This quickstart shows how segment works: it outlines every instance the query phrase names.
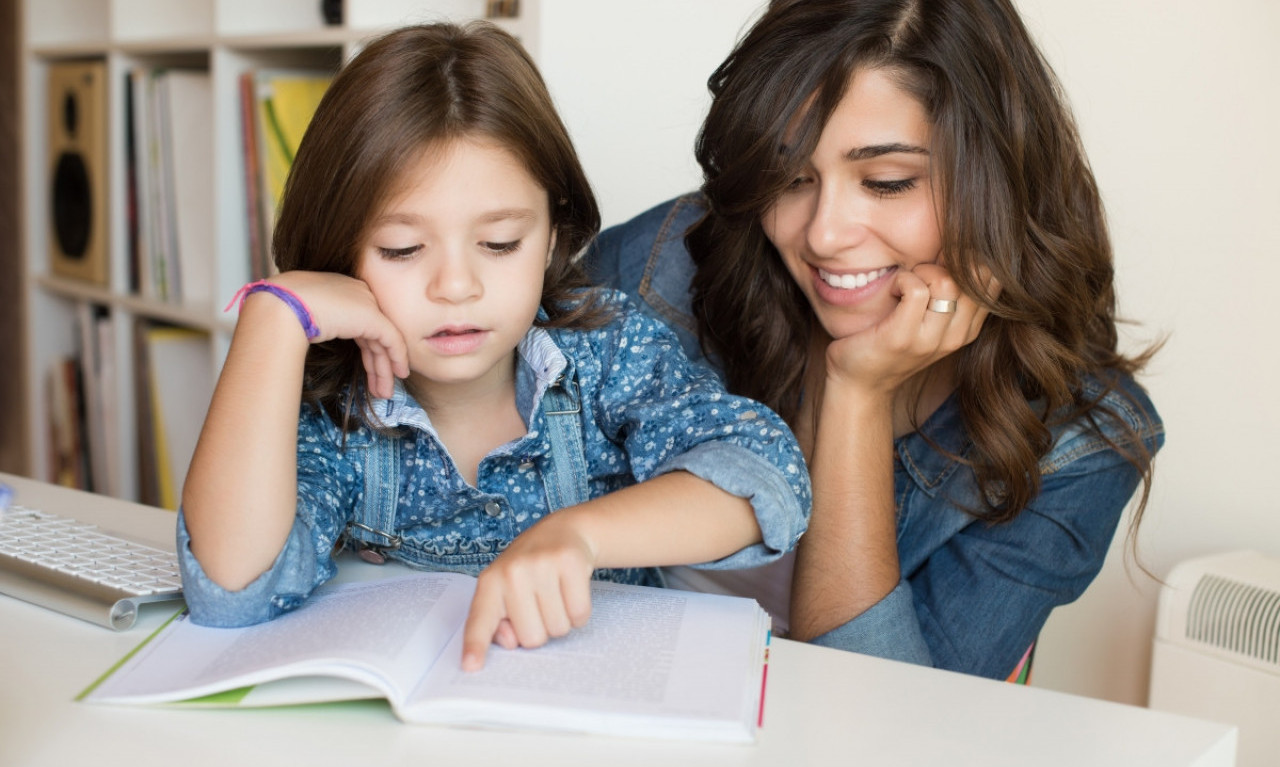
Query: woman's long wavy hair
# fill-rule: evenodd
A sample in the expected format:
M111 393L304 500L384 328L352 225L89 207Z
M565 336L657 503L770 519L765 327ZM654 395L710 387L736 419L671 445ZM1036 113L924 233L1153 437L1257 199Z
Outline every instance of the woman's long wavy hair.
M1110 385L1142 368L1153 349L1133 358L1118 353L1111 248L1100 195L1059 84L1008 0L776 0L708 81L714 100L696 144L710 210L685 238L697 267L692 303L705 349L724 366L731 390L765 402L793 424L798 412L814 314L761 227L762 216L805 164L856 70L880 69L923 104L929 117L935 193L944 203L941 225L946 263L959 286L991 309L977 340L958 352L958 401L973 447L967 457L990 507L978 511L994 523L1013 519L1041 489L1038 462L1052 446L1050 425L1082 416L1097 429L1102 418L1115 422L1128 437L1114 445L1143 472L1143 495L1132 524L1136 526L1150 489L1151 457L1142 439L1080 386L1086 373ZM978 265L988 267L1003 287L997 298L989 297L975 276Z
M402 169L414 168L426 152L439 151L462 137L489 140L513 153L548 196L555 247L545 276L541 304L550 318L538 324L554 327L595 327L609 314L596 293L586 290L589 282L575 257L599 232L600 218L597 203L568 135L534 63L513 36L486 22L466 25L436 24L402 28L372 41L338 73L321 101L301 142L286 184L273 237L273 253L278 269L325 271L355 276L361 249L380 210L410 181ZM356 427L358 419L371 424L360 352L351 340L337 340L310 347L305 367L304 400L322 406L345 431Z

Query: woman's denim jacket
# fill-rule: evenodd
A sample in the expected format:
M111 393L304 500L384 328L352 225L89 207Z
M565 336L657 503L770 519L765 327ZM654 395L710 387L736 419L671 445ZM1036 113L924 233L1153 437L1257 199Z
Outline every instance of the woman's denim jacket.
M879 604L814 641L819 644L995 678L1007 677L1033 641L1053 608L1078 598L1100 570L1123 510L1140 482L1140 473L1106 442L1119 436L1118 426L1103 419L1101 435L1077 421L1054 428L1055 445L1040 462L1041 491L1026 509L1008 524L990 525L963 511L981 507L973 470L945 454L964 455L971 449L954 396L945 402L916 432L896 439L894 480L901 581ZM675 328L690 358L705 364L692 318L689 286L694 270L682 237L704 210L702 198L691 194L663 204L603 233L587 260L597 282L637 295L648 310ZM1161 419L1144 391L1130 378L1119 376L1114 385L1130 397L1111 390L1101 401L1139 434L1152 454L1164 443ZM1088 396L1103 392L1104 382L1090 377L1083 382ZM944 452L935 449L922 434L928 434Z
M332 551L345 539L374 545L384 555L418 568L478 573L520 533L565 502L550 503L549 498L595 497L668 472L685 470L751 502L764 540L702 568L744 568L771 562L793 547L807 526L811 491L802 456L790 431L772 411L747 399L729 395L707 369L690 364L670 330L640 311L625 296L613 295L616 320L597 330L532 329L517 349L516 405L529 427L526 435L491 452L480 464L475 487L461 476L422 408L398 384L393 398L372 403L384 426L400 428L398 437L388 437L363 426L345 436L322 410L304 405L298 426L298 511L287 542L272 567L241 591L229 592L210 581L191 552L184 518L179 515L178 548L186 598L193 620L208 625L244 625L264 621L295 607L336 572ZM572 482L584 482L582 491L557 493L553 467L553 421L568 414L580 440ZM597 571L597 577L626 582L657 584L656 570Z

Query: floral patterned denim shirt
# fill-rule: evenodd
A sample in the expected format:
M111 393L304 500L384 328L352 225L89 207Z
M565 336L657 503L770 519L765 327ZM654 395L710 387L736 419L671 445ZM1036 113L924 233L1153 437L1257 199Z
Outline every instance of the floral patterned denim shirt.
M895 590L865 612L813 641L817 644L1000 679L1010 674L1037 636L1053 608L1078 599L1100 570L1123 511L1141 480L1140 473L1107 443L1121 433L1117 423L1101 420L1101 433L1076 420L1053 428L1055 444L1040 461L1041 491L1028 507L1011 522L992 526L964 510L981 507L973 470L949 455L964 456L972 446L953 395L916 431L896 439L894 481L898 551L902 576ZM693 193L662 204L604 232L586 260L598 283L627 291L639 298L646 310L674 327L691 359L708 365L699 348L689 293L694 266L683 241L684 233L704 213L705 201ZM1141 437L1152 455L1164 444L1164 430L1157 411L1138 383L1118 374L1101 402ZM1102 380L1085 378L1086 393L1095 396L1108 389Z
M186 599L194 621L209 625L244 625L264 621L300 605L314 589L337 573L332 552L370 492L385 500L386 532L401 538L401 546L384 553L416 568L478 573L519 534L550 512L542 475L552 452L546 429L546 391L563 374L577 382L588 495L593 498L670 471L685 470L751 502L764 540L701 568L739 568L765 564L793 548L806 527L811 500L808 476L795 438L774 412L752 401L727 394L713 374L689 363L670 330L615 293L616 319L603 328L585 331L532 328L517 349L516 404L529 429L523 437L495 449L480 462L476 486L467 484L436 434L425 411L398 385L392 398L372 402L384 425L402 427L402 437L385 437L363 426L345 436L322 410L303 405L298 432L298 503L293 529L273 566L241 591L228 591L209 580L192 554L183 516L179 516L178 549ZM393 439L398 462L396 493L367 480L365 451L380 440ZM659 579L655 570L598 571L596 577L657 585Z

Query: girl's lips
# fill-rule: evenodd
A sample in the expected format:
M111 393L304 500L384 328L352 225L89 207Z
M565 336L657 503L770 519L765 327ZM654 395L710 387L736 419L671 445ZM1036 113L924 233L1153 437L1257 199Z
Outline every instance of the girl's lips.
M860 272L836 273L810 266L812 279L818 296L825 302L835 305L852 305L866 300L891 283L890 278L898 269L894 266Z
M452 356L470 353L482 345L489 335L488 331L473 327L446 327L425 338L426 343L438 354Z

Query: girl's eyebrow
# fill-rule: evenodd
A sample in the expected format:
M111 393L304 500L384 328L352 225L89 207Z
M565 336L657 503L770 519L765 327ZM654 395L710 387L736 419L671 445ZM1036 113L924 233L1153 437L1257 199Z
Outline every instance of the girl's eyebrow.
M537 217L533 209L516 207L497 209L483 213L476 220L482 223L490 223L507 220L529 220ZM422 216L413 213L392 211L388 213L381 215L374 220L373 225L377 226L398 224L415 225L419 224L424 220Z
M524 208L506 208L488 212L479 217L479 221L487 223L513 219L516 220L526 220L535 218L536 214L532 209Z
M890 154L902 153L928 155L929 151L923 147L908 144L896 143L887 143L853 148L844 155L848 161L859 161L878 157Z

